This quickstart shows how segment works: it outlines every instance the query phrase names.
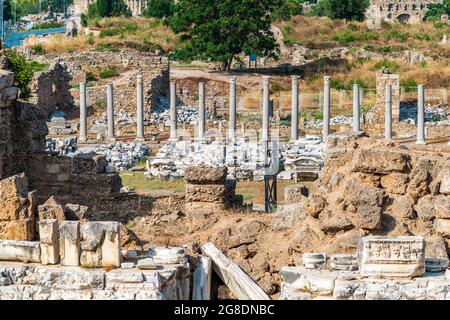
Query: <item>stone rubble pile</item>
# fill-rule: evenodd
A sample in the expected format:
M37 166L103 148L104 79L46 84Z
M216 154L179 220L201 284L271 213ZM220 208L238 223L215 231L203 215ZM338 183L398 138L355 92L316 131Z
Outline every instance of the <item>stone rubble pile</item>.
M154 125L163 124L170 125L170 101L163 97L159 97L158 103L150 115L149 119L149 123ZM192 124L196 122L198 118L198 107L183 105L177 105L177 123L184 124ZM205 115L208 117L208 114Z
M231 174L238 179L246 179L261 180L263 177L264 154L261 144L254 142L245 142L239 139L235 146L226 146L220 141L215 141L207 143L184 141L173 143L168 143L161 147L155 157L147 162L147 168L146 177L173 178L183 177L186 169L191 166L195 166L204 165L216 167L226 166ZM317 174L322 166L324 145L319 137L308 136L292 143L283 144L279 145L280 159L279 159L281 167L284 163L286 172L280 175L280 179L293 179L297 172L312 172Z
M447 276L448 258L425 258L425 241L424 237L406 236L391 237L381 236L369 236L359 239L357 254L336 254L331 256L330 271L319 268L296 267L285 267L281 269L280 274L283 280L280 300L320 300L324 299L343 300L413 300L417 299L438 300L449 300L450 280Z
M445 111L443 106L439 105L434 106L430 105L425 105L425 121L428 125L445 126L450 125L450 117ZM417 120L417 104L413 104L411 105L403 105L400 109L400 120L406 122L413 124L416 124Z
M52 113L50 122L47 122L47 124L48 130L50 135L65 135L72 134L77 132L77 125L75 124L71 124L67 122L65 113L60 111L59 111Z
M330 118L330 125L352 125L353 117L343 116L337 116ZM322 128L323 126L323 120L319 119L311 119L307 121L306 120L305 127L310 129L313 128L317 128L315 129Z

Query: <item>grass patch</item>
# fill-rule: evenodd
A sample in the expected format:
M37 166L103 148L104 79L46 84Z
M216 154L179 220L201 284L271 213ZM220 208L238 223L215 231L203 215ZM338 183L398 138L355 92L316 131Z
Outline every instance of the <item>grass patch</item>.
M119 74L119 72L112 66L107 67L109 68L100 71L99 73L99 77L103 79L105 79L118 76Z
M135 172L125 171L120 173L120 176L122 180L122 184L129 187L132 190L167 190L175 192L184 192L185 182L183 179L163 180L155 178L153 179L149 179L145 178L143 172Z

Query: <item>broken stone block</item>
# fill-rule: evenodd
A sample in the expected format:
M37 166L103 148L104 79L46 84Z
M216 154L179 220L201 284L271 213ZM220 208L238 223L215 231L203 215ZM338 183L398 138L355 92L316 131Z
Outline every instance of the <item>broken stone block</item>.
M77 221L62 221L59 228L60 238L60 255L61 265L68 266L78 266L80 261L80 223Z
M28 263L40 263L40 249L39 242L24 241L4 240L0 240L0 260L13 261L18 261Z
M157 268L157 267L152 258L148 258L144 259L138 260L137 266L139 269L146 270L156 270Z
M326 261L326 254L322 253L304 253L302 256L302 262L303 266L307 269L316 269L321 270L324 265Z
M70 220L81 220L85 218L89 210L90 209L86 206L81 205L77 204L66 204L64 208L65 214L67 219Z
M82 250L80 258L80 264L84 267L120 267L121 259L121 254L119 232L119 222L87 222L81 226L80 232L81 242L81 248Z
M407 184L409 180L408 175L400 173L392 173L388 175L386 175L381 177L381 185L385 190L388 193L402 195L406 193Z
M405 277L409 278L423 275L425 271L425 241L423 237L414 237L406 236L394 237L374 236L362 237L358 244L358 267L362 276L387 278L392 277Z
M330 266L331 270L353 271L358 269L357 259L356 255L352 254L335 254L330 257Z
M63 221L66 219L63 207L57 200L53 195L52 197L47 200L44 204L38 206L38 216L39 220L57 219L59 221Z
M446 238L450 238L450 219L435 219L434 222L434 226L436 230L436 232Z
M155 264L182 264L187 262L187 258L185 254L185 250L183 248L175 247L155 247L150 249L148 253L151 258Z
M440 219L450 219L450 197L448 196L439 196L435 198L434 204L434 208L436 213L436 217Z
M228 180L223 184L186 184L185 188L185 192L186 202L225 202L233 196L235 192L236 184L236 180Z
M0 221L9 221L27 219L34 220L34 203L32 202L33 198L29 198L30 194L28 191L28 180L24 173L12 176L2 180L0 180Z
M434 200L433 196L429 195L426 196L421 198L420 198L416 206L414 206L414 210L415 210L419 218L424 221L432 221L435 219L436 215Z
M309 194L308 188L304 185L300 184L301 185L296 185L287 187L285 190L285 202L289 204L290 204L303 201Z
M363 206L358 207L355 217L354 222L355 226L362 229L366 229L370 230L375 229L380 225L381 219L381 215L382 211L380 207L372 206L367 206L363 205Z
M439 192L442 194L450 194L450 168L446 168L442 171L441 176L442 174L442 180L440 186Z
M426 272L433 272L431 273L438 272L445 272L447 269L449 265L449 261L447 258L431 257L426 257L425 260Z
M54 219L49 220L45 220L39 221L39 233L40 241L41 259L41 263L45 265L50 264L57 264L59 261L59 229L58 220Z
M34 239L34 227L31 219L21 219L23 220L0 221L0 239L7 240L15 240L30 241Z
M371 173L388 174L394 172L404 172L408 167L410 161L410 157L406 154L398 152L386 150L366 149L361 149L356 151L353 159L352 166L352 171L355 172Z
M413 219L416 217L414 213L413 206L414 208L414 200L411 196L407 195L406 195L395 198L391 207L392 212L395 216L404 218L409 219Z
M227 170L228 171L226 167L219 167L197 166L191 166L186 169L184 177L187 182L193 184L224 184L227 174Z

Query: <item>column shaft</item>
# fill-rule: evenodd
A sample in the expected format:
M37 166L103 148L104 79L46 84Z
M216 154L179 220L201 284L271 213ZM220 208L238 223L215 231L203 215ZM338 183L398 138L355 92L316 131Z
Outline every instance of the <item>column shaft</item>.
M359 85L355 83L354 85L353 83L353 132L357 132L361 131L360 120L360 94Z
M292 99L291 114L291 140L293 141L298 140L298 116L299 98L298 100L299 90L298 83L299 77L297 76L292 76L292 94L291 101Z
M170 86L170 137L169 141L178 141L177 120L176 97L176 83L171 81Z
M270 81L271 77L267 76L263 76L263 116L262 135L262 139L264 142L269 141L270 137L269 133L270 127L269 115L270 109L269 111L270 105Z
M425 109L424 111L425 103L425 91L424 86L425 85L422 84L418 85L418 106L417 127L417 144L425 144Z
M230 85L230 95L229 100L230 98L229 107L229 129L228 136L230 140L235 140L236 136L236 86L236 82L237 78L233 76L229 77Z
M324 76L324 96L323 103L324 101L323 114L323 141L326 142L330 129L330 79L332 79L328 76Z
M87 141L87 87L86 82L82 82L84 83L80 83L80 124L79 137L79 141L83 142Z
M200 140L204 140L205 126L206 117L205 112L205 83L200 81L199 86L199 103L198 124L198 137Z
M385 138L388 139L392 139L392 86L390 85L386 85L385 90Z
M115 139L114 118L114 108L113 87L113 83L112 85L111 83L107 85L107 118L108 134L108 138L109 140L113 140Z
M144 139L144 104L143 83L143 77L141 72L140 71L137 75L137 112L136 116L137 126L137 131L136 140L143 141Z

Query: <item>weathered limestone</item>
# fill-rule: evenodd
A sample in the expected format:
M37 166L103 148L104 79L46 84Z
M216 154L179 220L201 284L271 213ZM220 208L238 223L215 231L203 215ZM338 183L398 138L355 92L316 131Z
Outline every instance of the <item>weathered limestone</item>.
M184 177L187 182L193 184L209 184L224 183L227 175L227 167L214 167L216 168L205 166L193 166L187 168L186 172Z
M121 255L119 231L119 222L87 222L81 226L80 230L81 246L80 264L84 267L120 267L121 259Z
M307 196L308 198L309 192L308 188L304 185L300 184L301 185L293 185L285 188L285 202L288 204L296 203L300 202L304 200L305 200Z
M212 259L213 263L213 267L215 271L238 299L243 300L270 300L270 297L236 264L227 257L211 243L208 243L202 246L202 251Z
M360 90L359 86L357 83L353 84L353 132L357 132L361 131L360 118Z
M66 266L78 266L80 261L80 223L77 221L64 221L60 223L59 231L60 235L60 257L61 265Z
M39 242L24 241L6 240L0 240L0 260L11 261L17 261L29 263L39 263L41 258Z
M263 76L263 115L262 136L262 141L265 142L269 141L270 137L270 132L269 134L270 126L270 118L269 120L270 112L270 81L271 77L267 76Z
M64 209L61 203L57 201L57 199L53 196L47 200L44 204L38 206L38 216L39 220L56 219L60 221L62 221L66 220L65 217Z
M206 126L205 121L206 123L206 114L205 110L206 106L205 87L205 83L200 81L199 86L199 100L198 127L198 139L203 142L204 138L205 130Z
M410 158L408 154L395 151L381 150L361 149L356 152L352 162L352 172L370 173L387 174L395 172L403 173L409 166Z
M376 87L377 91L376 104L374 116L374 122L377 123L382 124L385 118L384 113L384 109L386 98L386 86L390 85L392 89L391 91L392 95L391 99L392 103L392 117L395 122L399 122L400 112L400 76L397 74L393 74L387 69L382 69L376 72Z
M292 78L292 92L291 121L291 141L295 141L298 140L298 119L299 97L299 76L294 75L294 76L290 77Z
M87 134L87 86L86 82L82 82L84 83L80 83L80 122L79 137L79 141L82 142L86 142L88 137Z
M324 94L323 98L324 102L323 113L323 122L322 135L323 141L327 141L330 129L330 83L331 77L325 75L324 80Z
M419 83L418 88L418 107L417 128L417 144L425 144L425 112L424 108L425 102L425 92L424 85Z
M36 205L35 192L28 192L28 180L24 173L12 176L0 181L0 239L9 240L32 240L34 236L34 213Z
M113 85L114 84L110 83L107 86L107 117L108 135L108 139L112 141L116 140L115 139L114 118L114 102L113 89Z
M171 82L170 85L170 135L169 140L170 142L174 142L178 141L177 119L177 109L176 104L177 106L176 95L176 82Z
M230 89L229 120L229 125L228 138L233 142L236 137L236 83L237 77L233 76L229 77L230 85Z
M407 278L422 276L425 271L425 242L423 237L410 237L408 236L392 237L370 236L361 238L358 244L358 263L360 272L362 276L373 277L409 277Z
M385 138L388 139L392 139L392 87L391 85L387 85L385 91L386 89L385 100Z
M307 269L322 269L326 261L326 254L322 253L304 253L302 256L302 260L303 266Z
M58 220L54 219L45 220L39 221L39 233L40 243L41 259L41 263L45 265L50 264L58 264L60 255L59 244L59 229Z
M211 258L205 256L201 256L198 264L193 276L193 289L192 300L211 300L211 288L212 266L212 262Z
M144 133L144 95L143 80L143 76L141 71L140 70L137 74L137 84L136 88L137 100L137 110L136 114L137 128L136 141L143 141L145 140Z
M333 270L340 270L353 271L358 269L358 263L356 255L352 254L335 254L330 257L330 269Z
M429 257L425 257L425 262L426 272L444 272L448 269L449 263L449 262L448 258Z

